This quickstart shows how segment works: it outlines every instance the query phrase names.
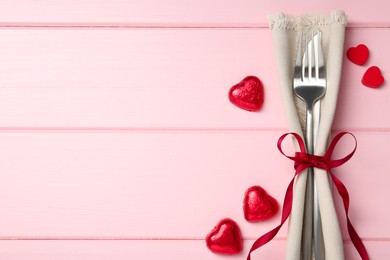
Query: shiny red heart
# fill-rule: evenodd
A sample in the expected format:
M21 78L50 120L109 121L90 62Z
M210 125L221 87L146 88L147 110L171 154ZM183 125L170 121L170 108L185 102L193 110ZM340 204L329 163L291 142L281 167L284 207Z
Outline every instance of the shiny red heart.
M361 81L363 85L364 85L371 88L377 88L383 84L384 82L384 78L380 70L377 66L373 66L367 69L367 70L364 74Z
M254 186L247 189L244 198L244 216L246 220L250 222L254 222L266 220L274 216L278 211L279 207L277 201L265 191L262 187L258 186Z
M231 103L242 109L250 111L256 111L260 110L263 104L264 100L264 93L263 86L261 82L257 77L253 76L247 76L239 83L230 88L229 95L229 99Z
M355 47L352 47L347 50L347 56L349 60L358 65L362 65L366 63L368 59L369 55L369 50L366 45L362 44L360 44Z
M228 218L226 218L219 221L212 231L208 234L206 238L206 242L207 246L212 252L222 254L237 254L241 252L243 247L241 233L239 228L236 222Z

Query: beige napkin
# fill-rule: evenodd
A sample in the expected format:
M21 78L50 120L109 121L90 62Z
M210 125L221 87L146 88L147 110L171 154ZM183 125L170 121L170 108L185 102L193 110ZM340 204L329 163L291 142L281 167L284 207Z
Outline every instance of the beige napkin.
M294 94L292 85L293 79L293 72L297 47L297 38L299 30L304 29L317 28L322 31L322 44L326 66L327 86L326 95L321 101L321 116L314 153L322 156L326 151L331 130L332 123L336 107L342 64L346 15L341 11L335 11L329 14L310 14L302 16L291 16L283 14L278 14L270 17L270 24L273 34L281 89L290 131L296 132L304 138L302 126L305 126L305 106ZM344 260L343 242L336 212L333 201L331 187L326 171L315 168L315 174L325 247L326 260ZM307 171L298 176L294 188L293 206L290 218L287 242L286 260L300 260L301 239L305 189Z

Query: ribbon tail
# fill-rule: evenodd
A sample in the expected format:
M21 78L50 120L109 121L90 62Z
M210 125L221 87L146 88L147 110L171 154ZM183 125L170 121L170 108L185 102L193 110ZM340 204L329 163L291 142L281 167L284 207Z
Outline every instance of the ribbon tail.
M338 192L340 195L343 201L346 216L347 220L347 224L348 232L352 242L354 245L359 254L362 258L364 260L369 260L369 257L366 249L361 239L354 228L351 222L350 221L348 214L349 210L349 194L346 187L345 186L337 177L332 174L334 173L329 172Z
M251 253L260 247L264 245L273 239L278 232L282 226L284 222L272 230L268 232L256 240L252 246L248 255L247 260L251 260Z
M247 260L251 260L251 253L262 246L266 244L274 238L290 215L292 209L293 191L293 185L295 177L294 177L289 184L285 195L282 212L281 223L275 228L262 236L255 241L250 250L248 255Z
M295 177L297 175L303 170L308 167L314 167L323 169L328 171L337 189L337 190L343 201L347 223L348 233L356 249L363 260L369 260L369 257L365 247L361 239L352 225L348 215L350 201L348 192L345 186L329 169L340 166L350 159L356 151L357 145L357 141L355 136L348 132L341 132L334 137L324 156L317 156L306 152L303 140L297 133L288 133L281 136L278 141L277 146L280 152L289 159L295 162L294 166L296 171L295 175L286 192L285 199L283 207L282 220L280 225L263 236L256 240L249 253L247 260L250 260L250 253L260 247L269 242L277 233L291 212L292 206L292 188ZM331 156L339 140L346 134L351 135L355 141L355 148L346 156L336 160L330 160ZM301 152L296 152L296 157L286 155L282 149L282 143L285 138L289 134L294 135L299 144Z
M361 239L354 228L348 216L347 217L347 222L348 232L354 245L357 250L359 254L362 258L364 260L369 260L369 257L366 249Z

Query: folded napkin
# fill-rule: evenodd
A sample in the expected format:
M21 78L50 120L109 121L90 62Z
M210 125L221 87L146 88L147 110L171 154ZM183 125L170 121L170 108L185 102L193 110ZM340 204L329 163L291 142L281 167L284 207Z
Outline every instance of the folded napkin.
M335 11L329 14L312 14L301 16L291 16L283 14L278 14L270 17L270 25L273 35L281 89L290 131L295 132L304 137L305 122L306 118L305 104L295 96L292 85L298 38L298 34L301 29L305 30L318 29L322 32L322 43L326 67L327 86L326 95L321 99L320 106L321 115L315 143L314 154L323 155L327 149L334 115L336 107L342 64L345 28L347 19L343 11ZM342 237L332 195L332 191L328 176L325 170L315 168L314 171L318 194L318 200L322 222L326 260L344 260ZM289 224L286 255L286 260L301 260L301 241L307 171L297 177L294 188L293 203ZM297 143L295 143L297 151L299 150Z

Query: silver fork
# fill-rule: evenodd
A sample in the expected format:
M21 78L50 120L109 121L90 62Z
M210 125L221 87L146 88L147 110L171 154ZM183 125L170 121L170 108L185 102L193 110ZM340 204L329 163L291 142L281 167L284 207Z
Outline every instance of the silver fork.
M314 149L313 140L313 111L315 103L321 99L325 95L326 89L325 66L323 55L321 40L321 33L318 29L316 32L311 31L311 36L308 43L304 42L304 34L302 30L300 33L296 61L294 71L294 76L293 85L295 94L306 103L306 148L308 153L312 154ZM321 222L314 176L313 169L309 167L307 178L305 198L305 207L303 227L302 238L302 260L312 260L312 248L314 248L314 260L323 260L325 256ZM304 46L306 50L301 49Z

